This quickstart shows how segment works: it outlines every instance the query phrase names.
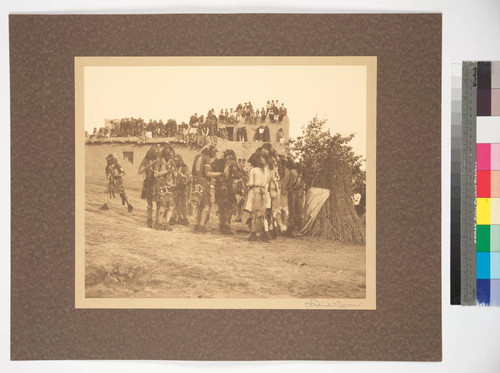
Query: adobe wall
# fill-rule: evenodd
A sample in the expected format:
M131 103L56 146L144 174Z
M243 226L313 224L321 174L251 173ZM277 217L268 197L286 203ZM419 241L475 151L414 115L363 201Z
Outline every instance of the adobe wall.
M114 153L126 174L125 185L127 189L142 189L143 176L138 173L139 166L151 145L158 143L167 144L173 147L176 153L182 156L186 164L191 168L195 156L200 152L201 147L195 144L188 146L181 143L170 142L165 139L150 139L145 143L138 143L131 138L127 139L129 142L122 143L123 139L117 138L112 142L87 142L85 146L85 170L86 182L95 183L105 185L107 182L105 175L106 157L109 154ZM263 144L262 142L248 142L244 143L227 141L219 139L217 146L219 153L227 149L231 149L235 151L237 158L248 159L257 148ZM284 145L274 143L273 145L280 154L284 154L285 150ZM124 158L123 152L133 152L133 163Z

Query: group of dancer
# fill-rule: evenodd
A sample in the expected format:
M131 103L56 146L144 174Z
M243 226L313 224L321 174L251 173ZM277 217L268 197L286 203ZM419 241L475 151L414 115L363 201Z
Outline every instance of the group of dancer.
M278 154L270 143L264 143L250 157L244 165L232 149L227 149L218 157L215 145L206 145L195 157L191 169L185 164L181 155L177 154L171 146L155 145L149 148L137 171L144 176L141 198L147 201L147 226L156 230L171 231L174 224L189 225L188 212L192 207L194 218L194 233L201 234L206 233L212 207L211 189L213 184L215 202L218 208L217 214L220 232L225 235L232 235L231 222L245 220L250 232L249 240L269 242L280 234L294 235L297 230L301 228L305 193L305 186L302 179L299 165L291 159ZM123 185L124 171L119 165L115 156L111 154L107 157L106 175L109 181L104 204L100 209L107 210L107 198L117 193L121 196L123 204L127 206L130 213L133 208L128 201Z

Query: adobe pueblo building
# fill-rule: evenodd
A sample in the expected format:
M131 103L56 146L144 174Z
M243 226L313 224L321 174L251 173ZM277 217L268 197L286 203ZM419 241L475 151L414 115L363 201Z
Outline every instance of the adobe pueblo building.
M106 155L114 153L126 174L126 189L142 189L143 176L138 173L139 166L150 146L157 144L167 144L173 147L176 153L182 156L187 166L191 167L195 156L203 147L197 143L188 144L180 137L100 137L96 138L86 137L85 142L85 173L86 181L103 185L107 183L105 175ZM269 118L258 124L245 124L243 120L234 125L234 134L241 128L246 128L248 142L232 141L216 137L216 145L219 152L229 149L234 150L238 159L247 160L256 149L264 143L260 140L255 141L255 135L261 126L268 128L270 141L280 154L285 153L285 144L289 139L289 119L286 115L281 122L272 123ZM108 124L114 122L107 120Z

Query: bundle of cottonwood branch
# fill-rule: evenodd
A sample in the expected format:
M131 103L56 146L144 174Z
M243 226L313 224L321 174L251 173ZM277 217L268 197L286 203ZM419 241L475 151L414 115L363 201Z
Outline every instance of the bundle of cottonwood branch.
M365 243L365 229L360 218L357 215L352 198L353 193L352 188L352 174L350 168L346 165L339 162L335 162L328 167L328 171L321 174L313 185L315 186L331 190L329 197L321 209L308 234L315 237L330 239L342 242Z

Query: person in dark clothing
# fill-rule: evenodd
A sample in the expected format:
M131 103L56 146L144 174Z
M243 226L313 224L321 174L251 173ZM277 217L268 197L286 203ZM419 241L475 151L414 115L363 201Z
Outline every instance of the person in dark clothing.
M206 224L209 218L211 206L210 181L212 177L216 177L221 175L221 172L214 172L211 168L211 162L215 157L217 152L215 146L210 145L203 148L200 154L197 154L193 162L192 172L193 180L193 187L191 195L192 203L195 207L195 218L196 218L194 230L195 233L206 233Z
M283 119L287 114L287 110L284 105L283 103L279 109L279 113L278 122L281 123Z
M254 141L258 142L260 141L264 141L264 135L265 127L262 125L256 129L254 136Z
M138 172L145 175L143 183L143 187L141 195L141 199L146 200L148 205L147 210L147 227L152 228L153 226L153 210L154 190L153 192L155 177L154 179L153 167L158 158L159 150L158 146L152 146L147 152L145 157L141 163L140 167Z
M301 171L298 163L294 162L290 157L286 163L289 170L288 195L288 205L289 209L288 226L287 233L294 238L296 232L302 228L302 219L305 184L302 178Z
M209 132L210 142L211 144L215 144L217 141L218 127L217 122L217 118L214 116L213 116L210 123L209 128Z
M279 129L276 134L276 142L280 143L284 143L285 139L285 137L284 132L282 128L279 128Z
M262 106L260 114L261 112L260 119L261 123L265 122L265 121L267 114L266 109L263 107Z
M270 133L268 125L264 126L264 129L262 141L265 142L269 142L271 141L270 137Z
M229 122L231 123L226 126L227 135L227 139L230 141L234 141L236 139L236 135L234 132L234 125L232 121Z
M253 106L251 102L248 102L247 109L248 122L251 123L252 123L253 116L254 112L253 110Z
M276 115L275 110L276 110L274 106L274 104L269 110L269 116L271 123L275 123L276 122L275 117L275 113Z
M235 192L233 186L233 182L243 176L243 173L236 163L236 156L234 151L230 149L225 151L222 159L217 159L214 163L214 169L222 174L215 179L215 200L218 206L218 214L220 225L220 229L221 233L230 235L233 234L230 228L231 218L237 202Z
M157 125L157 137L166 137L167 126L165 125L161 119L160 119Z
M247 136L247 132L246 127L239 127L237 131L237 141L240 142L246 142L248 141Z

